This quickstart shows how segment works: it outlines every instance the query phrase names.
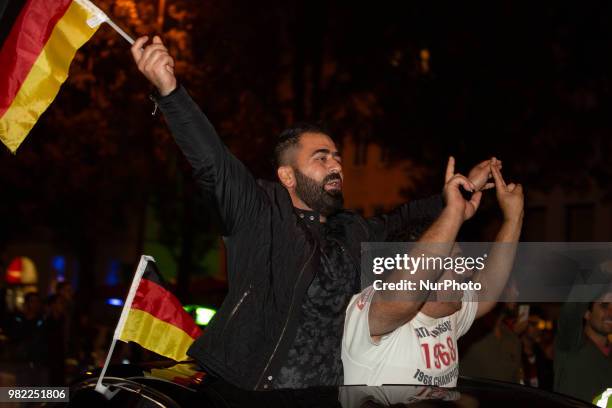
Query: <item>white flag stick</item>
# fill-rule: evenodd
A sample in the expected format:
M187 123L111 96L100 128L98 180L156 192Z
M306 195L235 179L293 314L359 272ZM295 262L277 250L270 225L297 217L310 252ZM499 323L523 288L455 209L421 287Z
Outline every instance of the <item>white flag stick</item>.
M106 373L116 342L121 335L130 311L136 292L146 268L148 262L155 262L154 258L146 255L142 255L135 273L134 277L120 316L107 357L97 382L95 389L109 399L115 394L115 392L111 392L108 387L102 384L103 378Z
M107 355L106 360L97 382L94 390L104 395L109 401L116 393L116 391L112 391L106 386L101 383L105 374L111 358L116 342L116 338L113 337L112 342Z
M104 22L108 24L127 41L132 46L135 40L130 36L109 18L105 13L89 0L74 0L83 7L89 10L93 15L87 22L90 27L95 27Z
M135 41L134 40L131 36L130 36L112 21L112 20L109 19L105 22L110 26L118 33L131 45L133 45Z

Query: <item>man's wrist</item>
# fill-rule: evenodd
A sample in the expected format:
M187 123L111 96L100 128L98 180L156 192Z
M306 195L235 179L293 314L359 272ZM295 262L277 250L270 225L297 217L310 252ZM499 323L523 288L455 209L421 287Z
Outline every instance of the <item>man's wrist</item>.
M464 216L464 210L462 209L447 205L446 205L442 211L441 216L441 218L443 218L449 221L453 221L459 224L462 224L464 220L463 218Z
M165 89L157 88L157 90L158 92L161 97L164 97L169 95L173 92L178 88L178 85L176 81L175 81L173 85L166 87L163 88Z
M175 87L170 92L165 95L161 94L161 93L158 88L154 87L153 86L151 92L150 96L150 99L159 104L160 103L164 100L171 98L171 96L177 93L181 88L180 84L177 83Z
M524 215L524 211L523 213L522 210L520 214L512 215L505 215L504 213L504 223L510 224L513 225L518 225L522 224Z

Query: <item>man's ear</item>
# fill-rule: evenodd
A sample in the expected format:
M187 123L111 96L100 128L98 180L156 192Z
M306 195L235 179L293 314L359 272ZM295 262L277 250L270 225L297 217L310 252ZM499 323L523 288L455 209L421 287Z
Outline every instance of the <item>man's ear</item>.
M591 311L589 310L587 310L584 314L583 316L586 321L590 321L591 317Z
M277 170L277 174L280 181L283 186L287 188L294 188L296 184L295 174L291 166L280 166Z

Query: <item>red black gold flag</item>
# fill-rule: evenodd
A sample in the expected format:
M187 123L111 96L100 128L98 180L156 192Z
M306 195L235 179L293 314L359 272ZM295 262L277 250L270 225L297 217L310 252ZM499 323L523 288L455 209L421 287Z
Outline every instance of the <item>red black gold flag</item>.
M106 17L100 10L87 0L12 0L0 2L0 139L13 153L19 147L40 116L54 100L62 83L67 79L69 67L78 49L89 40Z
M139 266L121 316L115 337L125 342L132 341L153 352L177 361L183 361L188 359L186 353L188 348L201 333L201 331L192 318L184 309L176 297L165 287L161 276L152 258L143 256L141 262L147 262L144 267Z

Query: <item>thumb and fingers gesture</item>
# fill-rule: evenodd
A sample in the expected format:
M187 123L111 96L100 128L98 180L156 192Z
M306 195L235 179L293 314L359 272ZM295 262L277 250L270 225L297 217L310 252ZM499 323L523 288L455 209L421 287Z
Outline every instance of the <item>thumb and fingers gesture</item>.
M495 187L494 183L489 181L492 176L491 170L491 166L497 166L501 171L502 165L502 161L492 157L491 159L485 160L473 167L468 174L468 179L476 185L476 190L478 191L490 189Z
M448 160L448 161L445 174L445 183L448 183L453 176L454 175L455 167L455 160L453 156L450 156Z
M491 170L495 183L496 192L497 198L505 219L511 219L520 217L523 213L524 199L523 188L521 184L513 183L506 184L500 171L492 162Z
M448 206L452 207L460 211L464 220L471 218L475 213L479 207L482 195L481 191L477 191L476 187L474 183L464 176L460 174L455 174L455 159L451 155L448 162L445 174L445 180L444 195ZM469 201L464 198L459 188L463 187L464 189L473 193Z

